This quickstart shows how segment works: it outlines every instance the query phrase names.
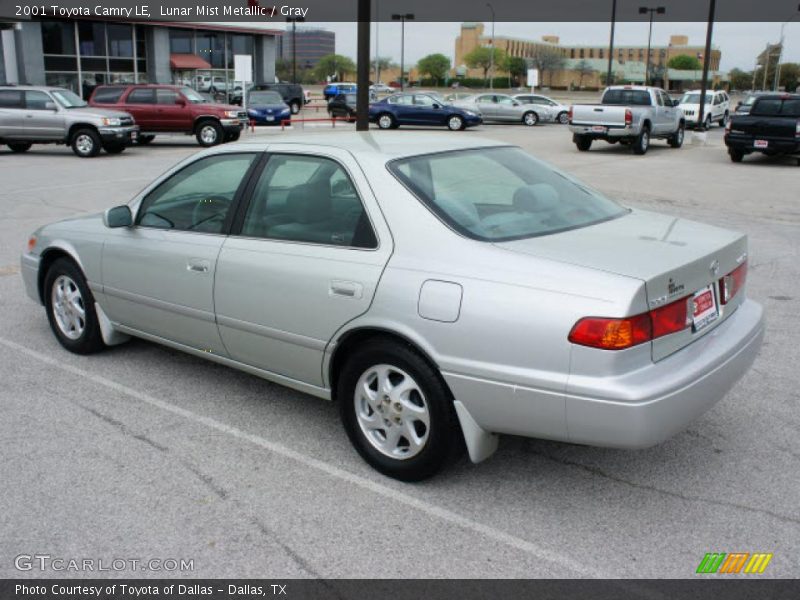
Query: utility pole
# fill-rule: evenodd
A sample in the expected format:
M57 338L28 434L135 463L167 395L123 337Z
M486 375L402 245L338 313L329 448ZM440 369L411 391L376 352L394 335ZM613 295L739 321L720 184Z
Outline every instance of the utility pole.
M492 5L490 3L486 3L486 6L490 9L492 16L492 30L491 34L490 55L490 82L489 89L493 91L494 67L495 43L495 12Z
M406 20L412 20L416 17L411 13L407 13L403 14L393 14L391 18L396 21L401 21L401 62L400 67L401 91L404 91L405 82L404 69L404 28Z
M358 0L357 61L356 121L356 131L365 131L369 130L369 104L370 42L371 16L371 0Z
M375 35L376 40L375 55L375 82L376 84L380 82L380 64L379 41L379 29L380 23L379 4L379 0L375 0L375 6L376 10L375 19L376 26Z
M612 0L612 13L611 18L610 39L609 48L608 65L606 82L606 86L612 85L612 69L614 45L615 26L616 16L617 0Z
M296 68L297 64L296 49L296 23L305 21L304 17L287 17L286 21L292 23L292 83L297 84L297 77Z
M639 14L645 14L649 13L649 30L647 54L645 85L650 85L650 61L651 51L652 31L654 16L654 14L658 14L662 15L665 14L665 7L659 7L651 8L649 7L641 6L639 9Z
M705 106L706 94L708 83L708 75L711 57L711 45L715 15L715 8L716 0L710 0L709 5L709 11L703 68L698 118L696 120L696 127L701 131L705 131Z

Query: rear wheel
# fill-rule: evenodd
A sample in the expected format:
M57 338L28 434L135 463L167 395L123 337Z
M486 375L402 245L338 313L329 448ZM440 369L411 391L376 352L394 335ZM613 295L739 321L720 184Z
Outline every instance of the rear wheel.
M557 121L561 124L568 124L569 120L568 113L566 112L560 112L557 118Z
M292 114L298 114L300 110L300 103L296 101L292 101L290 104L290 109Z
M735 163L741 163L744 157L744 152L740 150L733 148L729 148L728 152L730 157L731 161Z
M94 299L82 273L72 260L65 258L58 258L47 271L44 286L44 298L49 322L52 330L60 344L71 352L79 354L88 354L96 352L104 348L99 322L94 307Z
M576 135L574 138L574 142L576 146L579 151L588 151L591 147L592 143L592 139L586 136L582 136Z
M464 129L465 125L464 120L459 115L453 115L448 118L447 124L448 128L452 131L456 131Z
M395 128L395 120L392 114L384 113L379 115L377 119L377 123L380 129L390 129Z
M685 132L685 128L684 124L680 124L678 130L669 138L668 143L672 148L680 148L684 142Z
M101 151L101 141L99 136L95 130L88 129L80 129L73 134L71 145L74 153L78 156L83 158L94 157Z
M522 122L527 126L534 126L538 123L539 119L538 114L532 111L528 111L523 115Z
M637 155L644 155L647 151L649 147L650 139L650 133L648 127L643 127L641 132L632 145L633 152Z
M23 153L28 151L32 147L32 143L22 142L18 142L14 143L9 143L8 146L12 152L17 153Z
M208 147L221 143L224 138L224 131L220 124L214 121L203 121L197 126L196 135L196 139L201 146Z
M337 395L343 425L352 443L364 460L381 473L403 481L418 481L431 476L456 454L460 440L460 433L450 394L437 371L410 346L391 341L377 339L366 342L348 358L342 370L337 387Z

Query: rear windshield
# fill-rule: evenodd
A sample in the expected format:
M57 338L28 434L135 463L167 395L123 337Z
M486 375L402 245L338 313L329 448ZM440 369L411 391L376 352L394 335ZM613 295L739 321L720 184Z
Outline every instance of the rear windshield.
M515 147L500 147L463 150L417 156L393 161L388 165L394 175L449 226L465 236L478 240L495 242L539 236L587 226L623 215L628 210Z
M615 105L636 105L647 106L651 104L649 92L641 90L617 89L607 90L602 99L602 104Z
M749 114L756 116L773 116L800 117L800 98L788 98L784 99L778 98L759 98L754 104Z

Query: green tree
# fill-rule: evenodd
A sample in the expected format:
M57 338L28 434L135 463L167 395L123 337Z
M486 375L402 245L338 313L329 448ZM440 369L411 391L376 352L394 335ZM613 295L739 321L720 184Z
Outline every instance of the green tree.
M701 62L697 57L688 55L678 55L671 58L668 62L668 67L673 69L682 70L699 70L703 68Z
M733 68L729 73L730 83L732 89L737 90L744 90L751 89L753 80L753 72L746 72L737 68Z
M782 63L780 67L780 80L779 84L788 92L794 92L800 83L800 64L796 63Z
M504 67L515 81L518 86L521 82L527 76L527 62L522 58L509 56Z
M330 77L338 81L342 81L346 75L355 73L356 69L355 63L349 58L338 54L330 54L321 58L314 70L315 79L322 81Z
M596 72L596 70L586 59L582 59L575 65L574 70L578 72L579 76L579 88L583 87L584 78Z
M479 68L483 70L483 78L486 80L488 72L492 65L492 56L494 53L494 61L495 69L501 68L506 59L506 53L500 49L482 46L476 48L465 56L464 60L467 66L471 68Z
M292 70L292 66L291 61L284 59L277 59L275 63L275 74L279 81L289 81L291 77Z
M451 62L448 57L440 53L435 53L426 56L420 59L417 64L417 69L420 75L426 75L437 82L444 79L447 75L451 68Z

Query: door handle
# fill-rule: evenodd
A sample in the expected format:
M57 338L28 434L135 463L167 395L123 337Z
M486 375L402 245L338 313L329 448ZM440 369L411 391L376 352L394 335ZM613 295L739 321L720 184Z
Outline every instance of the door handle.
M360 283L349 281L333 280L330 282L329 293L332 295L358 299L362 297L363 293L363 287Z
M207 273L210 269L210 263L208 260L198 259L190 259L187 264L187 268L190 272L201 273Z

